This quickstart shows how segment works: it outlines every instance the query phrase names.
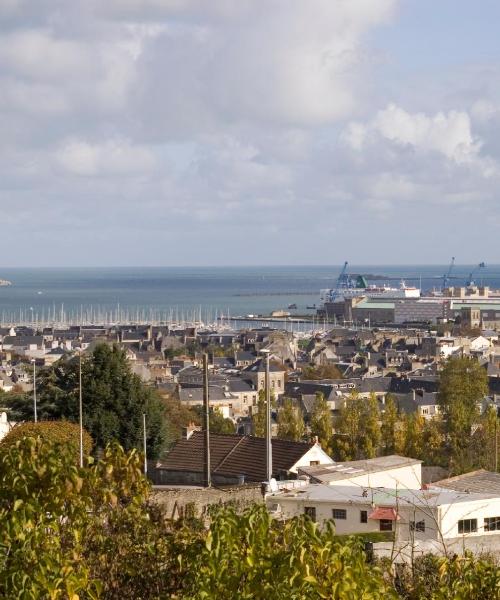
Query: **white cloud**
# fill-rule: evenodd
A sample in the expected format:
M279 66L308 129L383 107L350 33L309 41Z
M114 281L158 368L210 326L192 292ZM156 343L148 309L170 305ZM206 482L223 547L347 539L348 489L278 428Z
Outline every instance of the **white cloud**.
M55 158L58 164L68 172L76 175L89 177L107 175L117 175L121 176L146 174L154 168L156 163L154 155L148 148L131 145L130 141L114 139L96 144L92 144L81 140L68 141L58 151Z
M360 150L375 136L379 136L400 146L410 146L417 152L438 152L447 158L459 164L468 162L477 157L481 147L481 141L472 135L470 117L465 111L459 111L439 112L435 115L429 116L423 113L410 113L394 104L389 104L386 108L378 112L374 118L367 125L357 122L349 124L344 135L345 141L355 150Z

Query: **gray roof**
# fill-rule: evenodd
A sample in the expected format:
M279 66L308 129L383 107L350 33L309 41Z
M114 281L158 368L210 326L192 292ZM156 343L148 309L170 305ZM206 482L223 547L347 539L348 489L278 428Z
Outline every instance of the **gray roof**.
M331 465L302 467L299 470L309 476L312 480L322 483L326 483L348 479L369 473L373 473L413 465L420 465L423 461L397 455L390 455L388 456L356 461L338 462Z
M500 473L492 472L481 469L432 483L432 487L444 488L462 492L467 492L493 494L500 494Z

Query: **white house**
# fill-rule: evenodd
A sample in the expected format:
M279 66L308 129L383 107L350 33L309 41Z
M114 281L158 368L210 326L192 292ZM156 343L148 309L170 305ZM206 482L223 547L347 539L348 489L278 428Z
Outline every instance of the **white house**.
M307 475L312 483L321 483L331 486L382 487L405 489L420 489L422 480L421 473L421 460L394 455L370 459L337 463L327 464L323 466L306 466L299 469L300 474Z
M270 494L265 498L268 509L278 518L287 519L305 514L323 526L328 521L333 521L337 534L357 534L375 532L393 532L396 541L425 540L440 544L444 540L467 536L494 536L500 534L500 494L472 493L434 488L426 490L397 489L382 487L369 487L350 485L336 485L310 484L302 488Z
M12 428L14 427L15 423L11 422L9 422L6 412L1 412L0 415L0 440L7 435Z

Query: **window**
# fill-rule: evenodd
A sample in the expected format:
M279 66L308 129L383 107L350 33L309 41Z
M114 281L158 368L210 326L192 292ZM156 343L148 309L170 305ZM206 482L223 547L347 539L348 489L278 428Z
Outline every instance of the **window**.
M416 521L410 521L410 531L423 532L425 532L425 520L414 522Z
M427 415L429 414L429 408L427 407L423 407L422 410L422 414Z
M281 388L281 380L278 380L277 383L279 388Z
M380 531L392 531L392 521L390 520L380 519Z
M368 514L366 510L361 510L360 513L360 522L363 523L367 523L368 521Z
M463 520L459 520L458 523L458 533L461 534L465 534L475 532L477 532L477 519L465 519Z
M500 517L490 517L484 519L484 531L500 531Z
M332 518L336 520L345 520L346 518L346 510L344 509L333 509L332 512Z
M243 397L243 401L246 405L248 398L245 394Z
M308 517L313 521L316 521L316 508L314 507L304 507L304 514Z
M314 461L310 461L310 466L318 466L320 463L320 461L316 460L312 460Z

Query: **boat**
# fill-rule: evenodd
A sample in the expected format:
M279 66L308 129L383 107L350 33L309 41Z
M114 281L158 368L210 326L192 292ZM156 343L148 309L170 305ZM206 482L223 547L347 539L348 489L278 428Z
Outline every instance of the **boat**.
M307 304L306 309L311 310L315 310L317 308L316 305L317 304L312 304L314 305L308 305Z
M293 303L288 305L288 309L297 309L297 304Z
M376 299L386 299L421 298L421 290L413 286L407 286L404 280L401 280L400 286L397 288L386 285L379 286L375 285L368 285L363 277L358 277L353 287L342 287L339 289L322 289L320 292L320 299L322 303L338 302L342 302L347 299L361 297L366 297Z
M0 286L8 286L12 285L12 282L7 280L0 279Z

